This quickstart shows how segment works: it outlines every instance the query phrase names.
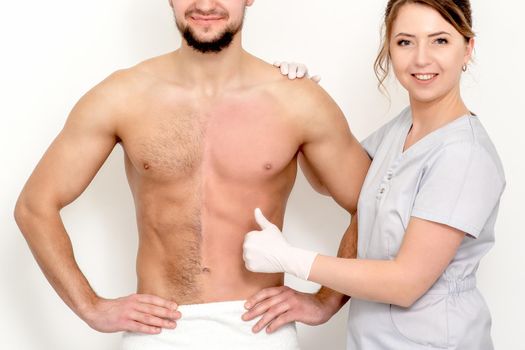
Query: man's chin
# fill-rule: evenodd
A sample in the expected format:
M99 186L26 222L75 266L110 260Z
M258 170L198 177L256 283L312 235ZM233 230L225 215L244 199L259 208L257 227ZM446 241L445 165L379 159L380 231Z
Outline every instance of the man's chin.
M216 42L205 42L207 43L200 42L198 43L194 42L190 42L192 43L187 42L188 46L190 47L196 51L203 54L215 54L220 52L228 47L230 43L225 44L221 44Z
M217 36L212 38L208 37L202 39L198 36L193 33L190 29L186 29L183 33L183 37L186 42L188 46L201 53L218 53L229 46L231 43L235 34L230 31L226 31Z

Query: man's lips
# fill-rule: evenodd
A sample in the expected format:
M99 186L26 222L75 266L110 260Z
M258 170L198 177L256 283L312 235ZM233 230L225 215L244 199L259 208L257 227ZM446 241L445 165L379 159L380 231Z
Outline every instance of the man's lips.
M189 16L189 18L194 21L201 22L207 22L216 21L224 19L224 18L225 17L216 15L208 16L197 15L196 15Z

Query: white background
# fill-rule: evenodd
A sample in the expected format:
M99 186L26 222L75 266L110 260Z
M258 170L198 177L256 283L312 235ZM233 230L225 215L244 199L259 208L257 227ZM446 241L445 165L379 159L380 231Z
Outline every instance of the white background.
M133 65L141 60L173 50L180 44L167 0L49 0L45 1L26 0L22 1L2 1L0 6L0 122L0 199L0 348L21 350L116 349L120 335L97 334L75 316L56 295L39 270L14 222L12 212L16 198L31 171L62 126L69 111L80 96L114 70ZM524 126L524 30L520 25L525 8L521 0L509 0L502 2L473 0L473 9L477 38L476 61L464 78L463 94L469 108L478 114L497 147L505 167L508 185L502 201L497 227L497 245L482 262L479 273L479 285L493 314L493 337L497 349L516 349L522 346L525 282L523 255L525 240L522 229L525 174L523 152L525 148ZM323 77L322 84L342 108L355 135L361 139L398 113L407 102L404 92L395 83L390 86L391 102L378 92L371 64L377 51L381 18L387 0L348 1L276 0L257 0L247 14L244 35L245 48L269 62L276 59L301 61ZM134 210L124 174L121 149L117 147L93 182L79 200L63 210L63 218L72 238L78 262L97 292L106 297L115 297L133 293L135 286L134 263L137 244ZM315 194L300 175L291 197L286 218L285 232L294 244L334 254L347 223L347 215L330 200ZM346 312L345 308L327 324L316 328L299 325L300 341L305 349L344 349ZM314 290L317 286L288 279L290 284L303 290Z

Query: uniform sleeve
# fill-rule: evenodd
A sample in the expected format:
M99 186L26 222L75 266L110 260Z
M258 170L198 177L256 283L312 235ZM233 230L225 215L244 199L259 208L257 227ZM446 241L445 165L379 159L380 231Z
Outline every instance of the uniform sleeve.
M476 238L478 237L489 217L499 202L505 183L494 161L484 148L475 143L469 142L459 142L447 146L438 154L434 161L424 169L412 212L412 216L444 224L460 230Z

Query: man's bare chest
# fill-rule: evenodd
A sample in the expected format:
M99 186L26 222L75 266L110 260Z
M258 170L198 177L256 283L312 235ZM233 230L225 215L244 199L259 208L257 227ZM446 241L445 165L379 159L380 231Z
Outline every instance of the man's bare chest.
M137 172L159 177L186 177L201 171L208 171L227 178L240 180L276 174L286 168L294 158L300 145L299 131L292 118L281 110L260 100L252 101L242 101L236 100L207 106L189 105L176 106L170 105L151 108L131 118L127 124L121 137L123 146L130 163Z

